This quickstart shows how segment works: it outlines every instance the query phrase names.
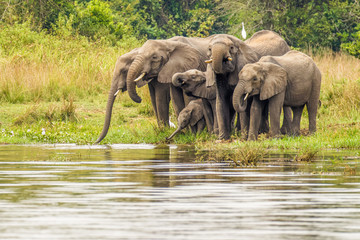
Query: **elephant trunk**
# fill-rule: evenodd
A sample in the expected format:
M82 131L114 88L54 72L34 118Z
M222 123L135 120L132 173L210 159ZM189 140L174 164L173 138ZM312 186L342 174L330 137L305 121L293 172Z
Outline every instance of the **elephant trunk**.
M95 141L95 145L96 144L102 141L105 136L106 136L110 125L112 112L113 104L116 97L117 89L117 88L116 84L113 84L110 90L107 103L105 119L103 129L97 140Z
M172 80L172 84L176 87L181 87L184 81L182 80L183 78L183 74L181 73L177 73L173 75Z
M181 127L180 127L174 131L170 136L166 138L166 140L170 140L171 139L180 131L181 131Z
M212 53L212 66L214 70L215 73L219 74L223 74L223 62L226 54L226 50L224 45L222 44L216 44L213 46Z
M240 113L245 111L247 106L247 100L244 100L245 91L244 84L243 82L239 82L236 87L233 94L233 106L236 111Z
M136 79L140 76L144 77L142 76L144 75L143 70L143 61L141 57L139 56L137 56L131 65L128 72L126 80L127 85L128 93L131 99L136 102L139 103L142 101L141 97L137 94L136 89L136 84L135 79Z

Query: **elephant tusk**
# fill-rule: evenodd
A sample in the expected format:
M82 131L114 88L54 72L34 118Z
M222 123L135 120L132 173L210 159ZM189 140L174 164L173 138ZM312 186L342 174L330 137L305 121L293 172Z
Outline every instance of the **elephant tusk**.
M233 59L230 57L227 58L228 61L232 61Z
M141 75L134 80L134 82L137 82L141 80L145 75L145 73L142 73Z
M246 101L249 95L249 93L247 93L244 98L244 101Z
M115 92L114 97L117 96L117 95L120 91L120 89L119 89Z
M208 59L210 60L206 60L205 63L212 63L213 61L213 59Z

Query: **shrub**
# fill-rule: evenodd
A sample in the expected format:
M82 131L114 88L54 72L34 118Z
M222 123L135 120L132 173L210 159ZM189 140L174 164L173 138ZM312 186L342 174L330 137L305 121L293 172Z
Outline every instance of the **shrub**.
M358 31L352 34L354 41L346 43L343 43L341 46L341 48L350 54L358 58L360 58L360 22L355 29Z

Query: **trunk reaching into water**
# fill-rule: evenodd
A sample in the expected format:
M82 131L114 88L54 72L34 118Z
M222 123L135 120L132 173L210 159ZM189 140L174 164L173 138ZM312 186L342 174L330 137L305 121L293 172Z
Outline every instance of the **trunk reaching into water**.
M181 132L181 128L179 128L173 132L168 138L165 139L169 140L172 139L180 130Z
M127 85L128 93L131 99L139 104L142 100L136 91L136 84L134 80L139 77L142 73L143 67L143 61L141 57L139 56L137 56L131 65L128 72L126 81Z
M100 135L96 141L95 140L95 144L96 144L102 141L105 136L106 136L110 125L112 112L113 104L116 97L116 96L113 95L116 93L117 89L115 83L111 88L109 94L107 103L105 119L103 129Z
M244 85L243 83L239 82L236 87L233 94L233 106L236 111L240 113L245 111L247 106L247 101L244 101L245 94Z

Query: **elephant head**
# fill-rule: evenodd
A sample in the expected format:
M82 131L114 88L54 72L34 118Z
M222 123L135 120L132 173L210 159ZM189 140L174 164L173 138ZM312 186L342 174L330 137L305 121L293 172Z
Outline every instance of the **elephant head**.
M169 140L175 136L176 134L189 125L191 126L195 126L201 119L204 116L203 111L202 103L201 99L197 99L190 102L180 113L178 117L178 128L166 139Z
M270 98L277 94L286 90L288 78L286 70L280 66L276 64L268 62L257 62L257 63L245 65L243 69L239 72L239 81L234 91L233 98L233 106L237 112L244 112L247 106L246 99L247 101L248 96L259 95L260 100L265 100Z
M239 39L233 36L225 34L220 34L213 38L209 45L208 54L210 59L205 62L209 63L207 71L214 72L212 73L226 75L227 79L229 85L235 86L237 83L237 76L239 72L245 64L249 63L253 63L259 60L260 56L250 47L245 43ZM215 75L210 73L207 82L207 86L212 86L215 82Z
M126 81L129 95L133 101L140 103L142 99L138 95L136 91L136 85L135 83L142 80L145 83L149 82L154 79L156 79L161 83L171 83L171 79L174 73L181 71L185 71L192 68L196 68L201 64L199 51L192 47L182 42L170 40L147 40L138 51L138 54L130 66L127 76Z
M115 65L115 69L114 69L112 82L108 97L105 119L103 129L100 135L95 143L99 143L106 135L108 131L110 124L112 112L113 105L116 97L119 92L123 92L127 90L126 78L129 68L131 64L134 60L137 54L138 50L137 48L128 53L124 54L118 58Z
M192 96L203 98L211 100L216 98L216 91L215 86L210 87L206 87L206 72L203 72L196 69L192 69L185 72L177 73L173 75L172 80L172 84L177 87L181 87L187 95Z

